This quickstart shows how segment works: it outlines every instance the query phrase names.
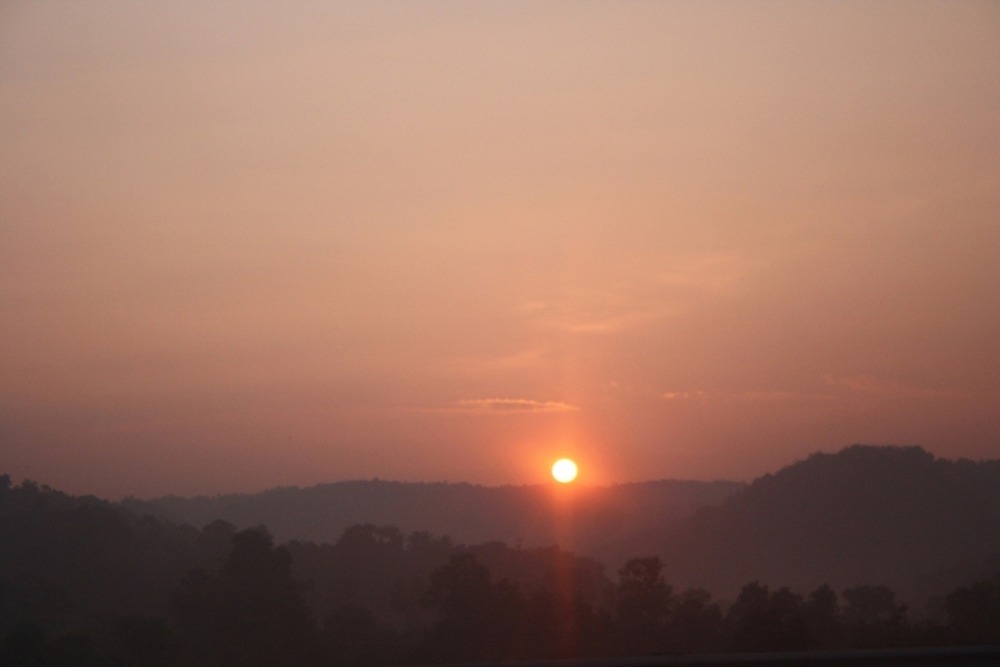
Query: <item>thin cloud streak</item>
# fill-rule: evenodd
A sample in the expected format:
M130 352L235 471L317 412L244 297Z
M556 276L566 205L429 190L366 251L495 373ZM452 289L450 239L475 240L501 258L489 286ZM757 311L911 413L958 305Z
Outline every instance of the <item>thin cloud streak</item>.
M532 399L514 398L485 398L481 399L460 399L451 405L442 407L420 408L418 412L433 413L444 413L515 416L519 414L558 413L577 412L580 408L574 405L558 401L540 401Z
M660 393L660 398L668 402L697 401L703 403L714 401L786 402L793 401L833 401L857 398L865 398L869 400L913 400L917 399L940 400L981 400L999 395L997 391L967 391L920 387L894 381L880 379L872 375L860 375L848 377L827 377L823 379L823 385L814 389L797 391L778 390L717 391L700 389L692 390L673 390Z

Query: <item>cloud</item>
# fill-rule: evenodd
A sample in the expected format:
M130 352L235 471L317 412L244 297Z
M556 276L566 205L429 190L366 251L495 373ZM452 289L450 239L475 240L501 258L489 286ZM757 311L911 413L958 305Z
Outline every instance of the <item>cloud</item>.
M632 312L628 312L605 318L583 319L575 321L563 321L558 326L575 333L591 333L595 334L612 333L634 329L662 318L664 313L653 310L640 310Z
M736 398L747 401L760 401L764 402L771 401L781 401L805 398L803 394L777 390L771 390L769 391L750 391L738 392L730 395Z
M625 272L616 279L582 281L586 287L579 286L546 296L523 301L514 308L516 315L547 329L555 329L572 333L596 336L613 334L646 328L664 320L683 316L694 309L703 307L706 298L725 295L745 288L749 278L765 261L732 251L678 256L665 262L666 268L657 267Z
M997 392L956 391L915 386L896 381L882 379L867 373L853 376L826 376L822 380L827 389L819 387L804 391L764 390L720 391L696 389L663 391L659 394L662 400L673 402L698 401L702 403L722 401L749 403L825 403L862 397L866 400L943 399L969 400L988 399Z
M697 399L702 401L711 400L734 400L746 402L767 402L784 401L811 398L810 395L777 390L760 390L712 392L701 390L688 390L686 391L668 391L661 394L662 398L669 401L676 401Z
M641 328L675 314L673 309L666 306L657 294L650 294L648 288L638 287L631 289L619 286L617 291L602 291L584 294L579 292L565 295L548 303L540 301L527 302L518 308L517 312L545 329L553 329L582 334L609 334Z
M703 399L707 396L706 392L699 390L692 391L670 391L662 393L662 398L672 401L677 400L685 400L695 398Z
M828 401L853 395L876 399L969 398L980 395L974 392L960 392L914 386L895 381L882 379L868 374L862 374L853 376L827 376L822 379L828 390L817 389L810 391L795 392L776 390L708 391L699 389L665 391L660 394L661 398L667 401L734 401L762 403L796 401Z
M460 399L450 406L425 410L429 412L445 412L471 414L498 415L537 413L561 413L577 411L579 407L557 401L540 401L532 399L514 398L483 398L479 399Z
M871 375L863 374L863 375L839 377L828 376L824 379L827 385L837 388L845 389L851 392L891 398L917 398L921 397L934 398L953 396L955 393L938 389L917 387L894 381L881 379Z

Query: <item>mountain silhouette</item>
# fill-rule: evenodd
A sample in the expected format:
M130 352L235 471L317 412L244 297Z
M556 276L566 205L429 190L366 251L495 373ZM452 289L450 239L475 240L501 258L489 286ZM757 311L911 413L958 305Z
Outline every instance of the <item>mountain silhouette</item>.
M295 540L278 545L264 527L241 530L217 518L200 528L168 522L98 498L70 496L27 480L14 487L6 474L0 479L0 664L415 664L651 655L657 653L788 651L996 644L1000 618L1000 567L975 571L997 547L997 462L940 461L919 449L853 447L835 455L817 455L757 481L720 502L672 520L641 508L669 488L692 504L706 488L673 483L575 490L565 493L536 488L532 517L546 517L558 537L571 525L598 546L600 529L624 536L616 546L659 544L663 557L633 553L614 576L598 561L556 547L524 548L494 541L462 546L443 536L369 524L352 525L331 544ZM454 516L483 507L481 486L428 485L441 499L460 489L471 503ZM936 585L939 599L921 619L907 613L925 601L911 591ZM915 585L904 597L885 584L898 581ZM383 483L362 483L368 491L385 491ZM687 588L696 579L712 591Z
M462 483L414 483L373 480L323 484L307 488L283 487L258 493L189 498L172 496L147 501L129 500L124 503L138 513L149 513L175 522L201 526L219 518L242 528L265 524L278 541L297 540L333 543L351 525L366 524L397 527L404 532L421 531L448 536L457 543L472 544L495 541L528 547L544 547L556 544L582 554L597 557L613 566L631 555L621 549L656 533L703 507L716 505L745 485L737 482L721 481L705 482L669 480L598 487L560 487L541 485L488 487Z
M660 481L602 487L511 486L487 487L468 484L359 481L319 485L308 488L280 488L256 494L126 501L132 510L199 527L220 518L242 528L266 524L279 541L335 542L348 526L370 524L448 536L458 544L478 544L495 541L525 547L558 546L602 562L613 572L630 556L660 556L666 579L678 587L700 587L731 599L748 580L785 585L804 592L826 583L838 590L860 584L887 584L905 599L921 601L977 576L987 577L1000 567L1000 461L940 460L919 447L871 446L854 445L834 454L818 453L745 485L737 482Z
M835 588L866 583L889 584L907 599L921 599L967 579L974 570L990 573L989 555L1000 553L1000 461L939 460L919 447L852 446L834 454L818 454L758 479L714 507L706 507L674 526L662 530L655 545L644 545L663 557L668 579L684 585L704 586L720 595L731 595L748 580L778 583L806 591L826 582Z

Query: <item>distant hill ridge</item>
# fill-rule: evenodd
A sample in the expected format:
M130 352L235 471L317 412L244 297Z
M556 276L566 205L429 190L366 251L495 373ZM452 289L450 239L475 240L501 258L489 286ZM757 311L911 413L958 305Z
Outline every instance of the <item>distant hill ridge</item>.
M778 583L806 590L823 583L839 586L860 583L886 583L913 600L967 579L972 570L980 569L985 577L997 563L990 558L1000 553L1000 461L941 460L919 447L879 447L855 445L834 454L817 454L759 479L714 507L704 508L674 527L663 530L652 550L662 554L673 579L686 585L702 585L720 593L730 593L749 580Z
M447 536L460 543L472 544L495 541L532 546L547 546L559 541L564 514L571 505L575 550L617 560L614 545L637 534L652 532L692 514L699 508L718 504L745 484L727 481L702 482L669 480L617 485L606 487L557 488L547 485L485 487L464 483L416 483L373 480L340 482L304 488L284 487L258 493L189 498L171 496L147 501L129 500L124 503L136 512L147 512L174 521L200 526L221 518L241 528L265 524L280 542L293 539L334 543L348 526L359 524L395 525L405 532L420 530Z
M201 527L219 517L241 528L265 524L281 542L292 539L335 543L348 526L359 524L394 525L404 532L425 531L471 545L494 541L529 547L557 544L580 555L596 558L613 572L630 556L660 555L666 579L677 587L700 586L722 597L733 597L749 580L808 592L825 583L837 589L865 583L890 585L906 600L923 600L975 578L986 578L1000 572L1000 461L940 460L919 447L882 447L855 445L833 454L818 453L747 484L732 482L662 481L576 489L530 486L485 487L468 484L361 481L319 485L308 488L280 488L255 494L129 501L130 509Z

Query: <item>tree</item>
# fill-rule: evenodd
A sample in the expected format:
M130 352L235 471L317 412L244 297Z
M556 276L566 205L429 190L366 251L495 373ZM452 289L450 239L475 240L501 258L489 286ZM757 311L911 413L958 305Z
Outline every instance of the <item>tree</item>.
M1000 644L1000 576L994 580L977 582L957 589L948 595L945 600L945 607L951 632L954 638L962 643L979 644Z
M668 651L687 654L713 652L720 650L719 641L722 629L722 612L718 604L713 602L710 594L702 589L689 589L677 596L669 624L668 641Z
M905 628L907 606L897 604L895 592L883 585L875 586L863 585L843 590L843 597L846 603L843 608L842 614L851 645L858 648L870 648L887 647L901 643Z
M381 625L367 609L357 606L345 606L328 614L324 622L322 639L323 645L324 664L357 667L397 663L401 657L398 653L401 640L389 629Z
M899 623L905 618L906 606L896 604L895 593L891 589L883 585L877 586L863 585L843 590L843 595L847 605L842 609L847 623L873 626L878 624Z
M432 574L429 588L424 600L426 605L438 611L438 619L428 631L425 651L429 659L456 662L518 659L523 656L524 630L524 600L515 586L504 580L494 585L491 581L489 571L469 553L460 553L453 556L449 562Z
M772 593L768 587L755 581L743 587L727 618L732 633L730 646L733 650L750 652L802 650L808 646L808 630L802 608L802 598L787 588L778 589Z
M672 589L665 581L662 574L663 565L659 557L631 558L619 571L619 580L616 590L616 612L619 630L620 648L627 654L650 654L662 651L666 643L667 626L672 604Z
M173 609L187 657L195 664L259 667L307 662L314 647L315 627L299 589L291 577L290 557L286 547L274 547L271 536L259 530L246 530L233 535L231 553L219 573L214 575L200 569L192 571L183 581L173 600Z
M804 612L810 638L810 647L816 649L831 649L840 646L842 639L842 630L840 620L840 607L836 592L828 585L824 584L810 594L804 605Z

